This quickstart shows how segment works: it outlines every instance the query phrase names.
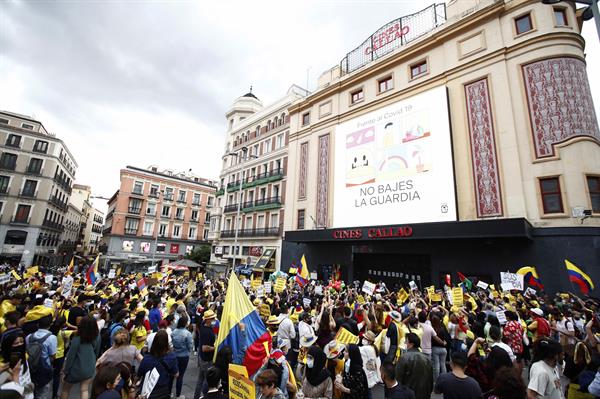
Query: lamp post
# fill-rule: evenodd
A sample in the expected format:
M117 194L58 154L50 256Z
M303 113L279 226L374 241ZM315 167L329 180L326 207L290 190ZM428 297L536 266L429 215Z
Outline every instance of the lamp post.
M552 5L557 4L563 1L576 4L578 3L587 5L582 14L582 19L585 21L589 20L593 18L595 22L597 33L600 42L600 13L598 5L598 0L542 0L542 4Z
M156 236L154 240L154 247L152 257L151 266L154 266L155 258L157 247L159 233L160 229L160 225L158 213L159 205L160 198L163 193L163 190L161 190L157 192L158 198L156 205L155 212L156 234Z

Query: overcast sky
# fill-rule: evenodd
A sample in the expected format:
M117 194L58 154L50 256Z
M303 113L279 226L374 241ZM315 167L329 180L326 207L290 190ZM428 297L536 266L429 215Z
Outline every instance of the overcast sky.
M119 186L119 169L127 165L143 167L153 164L179 171L191 169L198 175L217 180L224 148L226 123L224 114L235 98L247 92L252 84L254 93L267 105L283 95L293 82L305 88L309 74L308 89L315 90L317 75L338 63L344 55L358 45L376 29L390 20L430 5L432 1L225 1L29 1L0 0L0 109L30 115L42 121L47 129L65 141L79 164L76 179L78 183L91 185L94 195L111 196ZM584 25L589 76L596 109L600 111L600 76L590 71L600 71L600 44L591 20Z

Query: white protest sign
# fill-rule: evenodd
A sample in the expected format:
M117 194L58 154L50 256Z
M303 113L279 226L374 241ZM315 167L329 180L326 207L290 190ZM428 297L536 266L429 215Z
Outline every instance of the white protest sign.
M44 301L43 305L48 308L52 309L53 307L53 300L50 298L46 298Z
M303 304L305 307L309 307L311 304L311 299L309 298L303 298Z
M256 289L256 296L259 297L259 298L264 296L264 287L262 286L258 286Z
M315 291L314 291L316 295L323 295L323 287L320 285L315 287Z
M507 323L507 319L504 310L496 312L496 316L501 325L503 325Z
M63 286L62 295L66 298L70 298L74 280L71 276L67 276L62 279L62 288Z
M148 273L152 273L156 272L157 268L157 266L149 266L148 269Z
M269 281L268 281L264 283L264 287L265 293L270 294L272 291L272 283Z
M409 286L411 290L412 291L417 290L418 288L416 283L412 280L409 282Z
M508 288L509 283L513 287L508 289L521 290L521 292L524 288L524 282L523 280L524 276L520 274L505 272L501 272L501 285L504 291L505 283Z
M478 281L477 286L477 287L481 288L485 290L489 287L489 284L486 283L482 281Z
M536 295L536 290L530 287L527 287L526 291L525 289L525 294L528 295Z
M317 274L316 272L312 272L310 273L310 277L312 280L316 280L317 278Z
M242 283L243 287L246 288L250 287L251 283L249 279L245 279Z
M116 275L116 271L115 269L111 269L109 272L108 277L109 278L111 279L115 277Z
M373 295L373 294L375 290L375 284L367 281L364 281L362 289L362 292L364 292L369 295Z
M204 286L205 287L207 287L211 285L212 283L210 279L209 279L205 281Z
M142 388L141 395L146 398L151 394L160 376L160 375L156 368L154 368L145 374L144 381Z
M4 284L10 281L10 277L12 277L8 274L1 274L0 277L0 284Z
M47 284L51 284L53 280L53 275L46 275L45 278L45 283Z
M501 283L501 289L504 291L511 291L509 290L513 289L513 285L510 283Z

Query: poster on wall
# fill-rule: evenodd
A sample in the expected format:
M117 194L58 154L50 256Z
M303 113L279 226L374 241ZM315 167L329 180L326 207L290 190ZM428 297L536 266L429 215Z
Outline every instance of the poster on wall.
M162 243L158 243L156 247L156 252L159 253L164 253L166 248L166 244Z
M186 245L186 254L188 255L192 253L194 249L194 246L192 245Z
M141 242L140 245L140 252L143 253L149 253L150 251L150 242Z
M448 221L456 221L455 190L446 86L441 86L422 93L343 123L337 127L335 135L334 211L333 227L363 226Z
M133 241L126 240L122 242L122 250L125 252L132 252L134 247L134 241Z
M179 244L171 244L170 247L170 254L178 254L179 252Z

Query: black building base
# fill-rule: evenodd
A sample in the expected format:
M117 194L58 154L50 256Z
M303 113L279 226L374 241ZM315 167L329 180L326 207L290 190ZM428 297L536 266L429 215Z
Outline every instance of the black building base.
M283 242L281 268L284 272L304 255L310 270L317 273L319 279L327 280L338 265L344 281L383 280L389 288L405 286L412 280L423 287L435 284L438 288L443 285L445 274L451 274L453 283L458 281L457 272L480 279L488 283L499 284L500 272L507 271L514 272L522 266L535 266L547 292L568 291L579 292L569 282L564 262L565 258L581 268L599 285L596 291L600 292L600 228L590 227L546 228L534 228L525 218L492 220L430 223L403 225L359 227L338 229L287 231Z

